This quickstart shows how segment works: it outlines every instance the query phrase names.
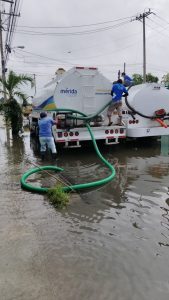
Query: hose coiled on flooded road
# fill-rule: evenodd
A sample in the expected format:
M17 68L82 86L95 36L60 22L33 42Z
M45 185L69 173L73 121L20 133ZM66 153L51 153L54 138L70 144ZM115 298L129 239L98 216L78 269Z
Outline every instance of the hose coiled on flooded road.
M66 192L74 191L84 189L100 186L105 184L111 181L115 176L116 172L115 173L115 168L103 157L99 150L95 139L90 126L87 122L86 124L85 124L89 132L96 152L98 156L104 164L108 167L111 172L111 174L107 177L93 182L89 182L80 184L78 184L67 186L62 187L62 190ZM50 189L51 188L33 186L29 183L27 182L27 178L31 175L38 172L46 170L51 170L57 172L63 171L63 168L61 168L57 166L41 166L43 167L34 168L29 170L21 176L21 184L22 188L33 192L42 193L47 193ZM65 109L57 109L55 110L74 112L83 115L83 117L87 117L86 115L75 110ZM108 102L107 107L109 104ZM105 110L105 105L104 108Z

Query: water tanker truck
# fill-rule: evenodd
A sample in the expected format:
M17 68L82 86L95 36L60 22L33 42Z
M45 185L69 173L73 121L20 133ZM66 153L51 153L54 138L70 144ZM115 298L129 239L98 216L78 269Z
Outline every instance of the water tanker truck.
M81 147L81 142L91 140L90 135L85 125L87 121L92 128L93 133L96 140L103 140L108 145L117 144L121 140L127 137L134 138L167 135L169 134L169 91L162 85L155 83L147 83L131 87L127 99L123 100L123 109L122 113L124 126L117 126L118 118L116 110L112 117L113 125L108 127L107 108L112 98L110 93L112 86L112 82L100 73L97 68L89 67L74 67L68 71L55 74L56 78L44 86L33 100L33 110L30 116L30 131L32 135L38 135L38 120L41 111L47 111L48 115L55 119L57 118L58 122L57 126L53 126L53 133L56 143L60 143L65 147Z
M116 126L118 125L108 126L107 111L107 107L112 98L110 93L112 86L112 82L102 75L97 68L89 67L74 67L66 72L56 75L56 78L47 84L33 100L33 110L30 116L30 126L31 134L38 135L38 120L41 111L47 111L48 115L55 119L57 117L58 122L57 127L53 126L53 133L56 143L61 143L65 147L77 147L81 146L81 142L91 140L90 135L85 125L86 121L89 123L92 128L93 133L96 140L103 140L107 144L115 144L126 137L126 131L125 126ZM89 117L88 120L83 119L78 112L80 112ZM116 124L118 120L117 114L114 114L113 119L113 123Z

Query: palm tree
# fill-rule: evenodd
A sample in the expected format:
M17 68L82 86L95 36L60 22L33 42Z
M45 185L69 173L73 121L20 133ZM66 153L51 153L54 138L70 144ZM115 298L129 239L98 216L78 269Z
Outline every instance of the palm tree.
M27 97L28 99L28 96L20 90L20 86L29 82L31 83L31 87L33 87L34 79L26 75L22 74L17 75L17 74L12 71L9 71L8 77L3 81L1 77L0 82L3 87L3 88L0 92L1 93L3 94L4 98L2 109L3 109L6 121L10 122L10 123L12 130L12 134L14 135L18 135L19 131L22 130L23 123L22 108L22 107L17 100L21 100L23 104L26 100Z

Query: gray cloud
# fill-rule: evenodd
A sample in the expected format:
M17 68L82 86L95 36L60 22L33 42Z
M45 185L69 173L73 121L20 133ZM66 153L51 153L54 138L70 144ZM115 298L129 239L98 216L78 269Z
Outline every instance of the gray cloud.
M23 1L21 8L21 16L18 21L18 26L14 37L13 46L20 45L25 45L25 50L16 49L10 56L8 63L8 68L21 73L36 73L37 85L41 86L51 79L58 67L70 68L74 65L98 66L101 72L111 80L116 79L118 70L123 68L123 63L126 63L127 72L130 74L136 73L142 73L142 23L138 21L130 22L132 16L142 13L149 8L157 15L152 15L146 20L147 52L147 72L151 72L155 75L160 77L167 72L169 72L168 57L169 35L168 31L169 23L168 0L131 0L127 2L123 0L118 1L106 0L102 1L90 0L83 1L75 0L51 0L47 1L35 0ZM124 20L93 26L66 28L47 28L30 28L30 26L36 27L54 27L82 25L106 22L125 18ZM93 30L100 29L100 31L91 33L81 34L77 34L77 32ZM36 35L36 32L47 33L43 35ZM107 30L101 31L106 27L113 27ZM66 35L59 36L59 32ZM119 26L115 27L112 26L119 24ZM124 25L119 23L126 22ZM70 35L74 32L76 34Z

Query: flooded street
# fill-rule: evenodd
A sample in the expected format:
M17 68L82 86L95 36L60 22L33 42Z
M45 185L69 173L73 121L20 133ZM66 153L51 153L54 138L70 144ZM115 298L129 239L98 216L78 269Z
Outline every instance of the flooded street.
M168 137L163 137L161 141L142 143L135 142L113 146L106 146L101 149L102 154L116 167L116 178L111 182L104 186L72 195L68 208L60 211L50 205L46 196L32 193L22 190L20 186L20 178L23 173L32 167L31 163L41 165L50 165L52 161L48 160L42 163L39 157L37 146L34 140L30 140L29 131L25 132L23 137L13 141L1 123L0 132L0 186L1 190L0 203L0 300L7 300L123 300L168 300L169 296L169 185L169 142ZM58 157L55 164L64 168L63 176L72 184L88 182L106 177L109 172L106 167L102 164L92 148L84 149L59 150ZM32 184L36 184L36 180L32 179Z

